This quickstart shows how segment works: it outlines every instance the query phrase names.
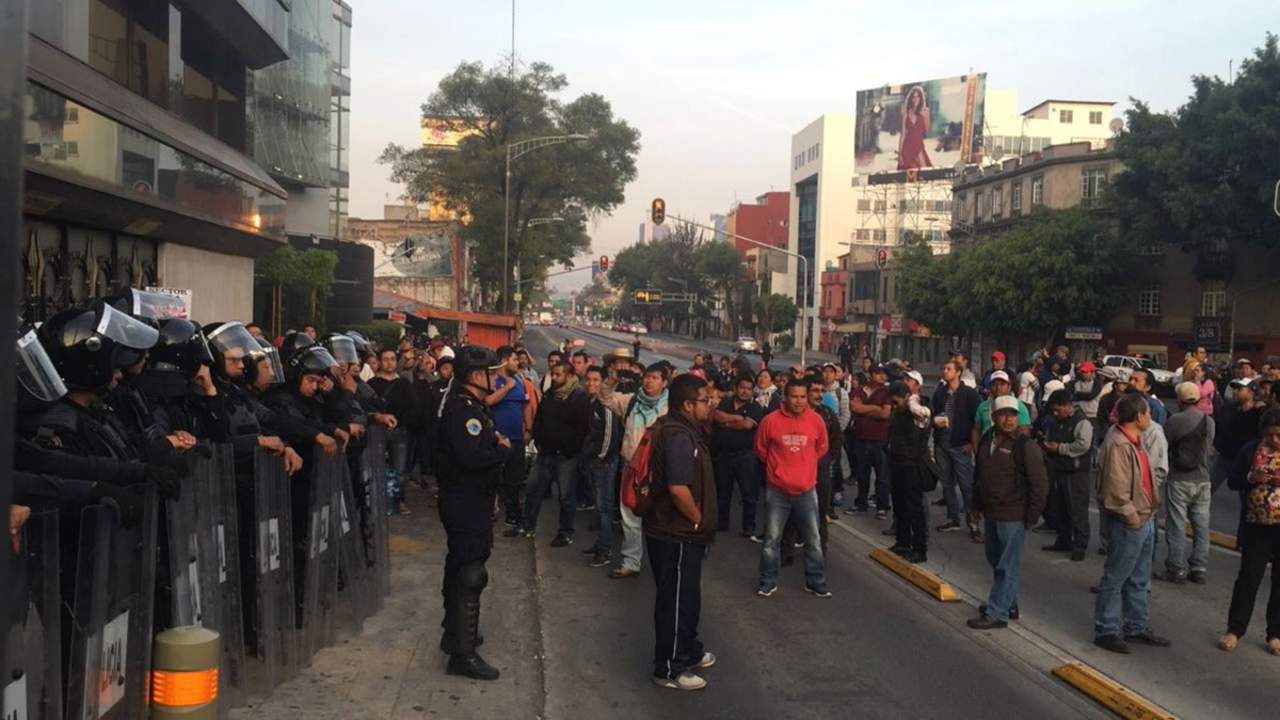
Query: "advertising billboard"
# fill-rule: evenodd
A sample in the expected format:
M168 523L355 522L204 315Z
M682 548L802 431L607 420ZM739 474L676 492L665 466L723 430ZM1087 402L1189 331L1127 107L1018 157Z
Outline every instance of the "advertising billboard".
M858 174L903 173L906 179L924 179L935 171L950 171L959 163L975 163L981 161L986 73L977 73L948 78L891 85L856 92L855 167Z

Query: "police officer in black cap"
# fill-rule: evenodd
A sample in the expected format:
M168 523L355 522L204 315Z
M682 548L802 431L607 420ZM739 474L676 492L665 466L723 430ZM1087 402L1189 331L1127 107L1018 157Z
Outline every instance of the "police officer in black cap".
M443 586L445 617L441 649L451 655L446 672L481 680L495 680L500 672L477 655L480 596L488 581L485 565L492 549L492 514L501 466L513 451L509 440L497 433L490 412L482 399L490 392L489 371L498 364L495 352L480 346L464 346L458 351L455 361L456 372L451 391L445 399L440 421L436 460L439 483L439 515L448 537Z

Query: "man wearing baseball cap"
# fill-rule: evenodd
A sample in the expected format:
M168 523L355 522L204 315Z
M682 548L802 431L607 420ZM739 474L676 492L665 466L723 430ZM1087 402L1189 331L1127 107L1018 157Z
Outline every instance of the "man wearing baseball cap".
M975 524L983 517L985 554L993 572L993 583L986 603L979 607L980 617L969 619L968 624L973 629L995 629L1007 627L1008 621L1017 617L1020 568L1027 529L1035 525L1044 508L1048 492L1048 484L1043 455L1035 443L1019 430L1019 401L1008 394L993 398L994 427L983 435L975 450L975 478L969 522Z
M990 374L989 381L992 397L981 402L978 406L975 416L975 424L973 430L973 441L975 448L979 438L987 432L993 425L992 409L992 402L997 398L1011 395L1011 382L1007 373L1001 369ZM1017 409L1018 427L1024 436L1030 432L1031 420L1029 408L1019 400L1016 409Z
M991 391L991 378L994 373L1002 371L1007 374L1007 362L1005 354L1001 351L997 350L992 353L990 357L991 361L991 366L987 371L983 378L982 385L982 390L984 397L989 396Z
M1217 454L1210 469L1211 491L1215 492L1227 478L1233 468L1237 455L1244 446L1260 437L1260 421L1268 406L1257 399L1252 380L1237 378L1230 382L1232 405L1223 409L1220 417L1214 444Z
M1088 419L1096 419L1100 394L1104 383L1096 377L1096 365L1091 361L1086 361L1078 365L1074 380L1069 388L1073 394L1072 399L1076 407L1080 409Z
M1169 417L1164 428L1170 449L1170 468L1165 491L1168 523L1166 532L1167 554L1164 573L1153 572L1153 578L1180 584L1188 580L1198 584L1205 584L1209 554L1209 528L1211 485L1209 479L1209 458L1216 432L1215 421L1197 408L1200 398L1199 387L1193 382L1184 381L1175 388L1180 408ZM1189 520L1195 535L1190 556L1186 552L1185 530Z

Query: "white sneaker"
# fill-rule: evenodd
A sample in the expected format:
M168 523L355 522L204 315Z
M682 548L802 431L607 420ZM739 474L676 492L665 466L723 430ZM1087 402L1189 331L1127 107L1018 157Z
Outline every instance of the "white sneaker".
M696 667L698 669L705 669L710 668L716 664L716 656L712 653L706 650L701 660Z
M768 588L761 588L757 589L756 594L757 596L766 598L771 596L777 591L778 587L776 584Z
M652 679L655 684L661 687L680 690L697 690L705 688L707 684L706 680L687 671L672 679L654 676Z

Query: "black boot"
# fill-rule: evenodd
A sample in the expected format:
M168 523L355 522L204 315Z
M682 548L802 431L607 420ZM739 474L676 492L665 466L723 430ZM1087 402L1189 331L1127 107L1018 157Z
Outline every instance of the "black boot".
M479 638L478 631L481 592L487 583L487 576L482 563L474 563L461 571L458 583L454 612L453 635L456 639L446 671L450 674L463 676L478 680L497 680L500 674L498 670L487 663L476 652Z

